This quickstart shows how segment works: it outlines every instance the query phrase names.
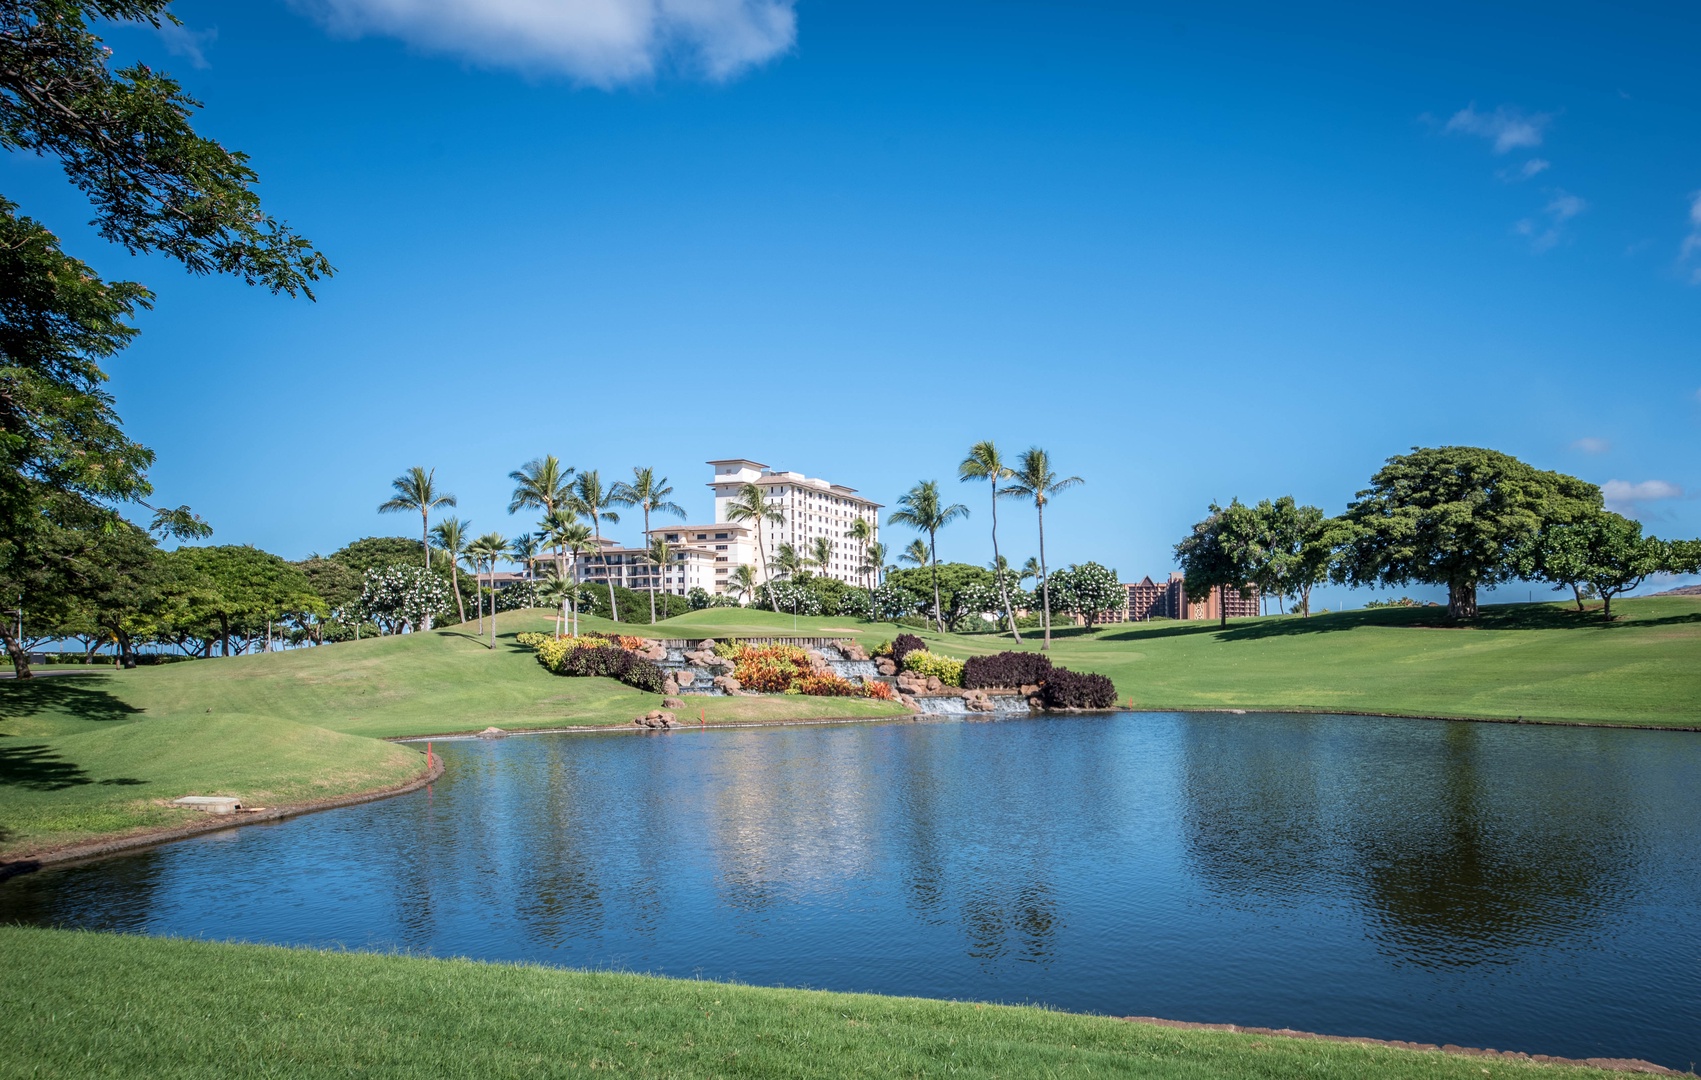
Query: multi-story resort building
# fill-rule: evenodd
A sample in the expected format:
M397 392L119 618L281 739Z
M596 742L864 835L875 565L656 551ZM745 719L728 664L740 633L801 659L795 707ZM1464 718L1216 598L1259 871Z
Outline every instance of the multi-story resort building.
M1256 588L1250 589L1250 596L1243 597L1238 590L1215 587L1205 601L1188 601L1184 586L1184 574L1172 571L1167 581L1161 584L1153 582L1149 575L1136 583L1125 583L1126 603L1121 619L1104 621L1142 621L1153 618L1166 618L1183 620L1220 619L1226 606L1228 618L1255 616L1261 614L1261 598Z
M649 562L647 548L623 547L613 540L598 538L596 550L575 561L576 580L600 584L608 580L634 590L651 590L683 595L696 586L712 594L723 594L737 566L749 565L760 583L766 580L779 545L789 543L806 559L812 559L817 537L826 537L833 547L828 567L812 567L813 572L860 585L863 548L848 535L853 521L860 517L868 522L874 543L878 536L880 505L857 495L854 489L798 473L777 471L748 459L728 459L708 462L716 470L708 484L714 494L714 521L707 524L657 525L653 522L647 538L665 540L671 551L668 565L661 569ZM762 523L759 550L757 523L729 521L728 509L747 484L755 484L784 515L783 523Z

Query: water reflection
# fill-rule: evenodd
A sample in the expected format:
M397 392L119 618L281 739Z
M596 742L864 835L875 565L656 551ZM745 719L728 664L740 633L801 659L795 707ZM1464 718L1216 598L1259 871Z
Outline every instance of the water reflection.
M17 878L0 886L0 919L41 924L387 949L944 997L1042 1001L1063 1008L1246 1023L1588 1056L1644 1056L1679 1066L1701 1056L1701 795L1701 739L1690 735L1297 716L1153 715L971 724L952 722L584 737L540 737L440 745L450 772L428 792L168 846L149 853Z

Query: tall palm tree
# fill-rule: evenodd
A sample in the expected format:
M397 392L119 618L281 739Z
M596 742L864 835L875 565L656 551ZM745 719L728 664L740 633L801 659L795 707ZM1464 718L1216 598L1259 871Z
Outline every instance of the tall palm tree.
M576 469L564 465L553 455L546 455L529 462L508 475L516 484L508 509L511 515L522 509L540 509L546 518L563 507L571 497L570 484ZM558 575L563 571L563 554L558 547L556 561Z
M467 544L466 555L478 565L483 565L489 573L490 611L490 649L495 650L497 621L496 616L496 593L494 575L497 561L505 557L509 541L499 533L490 532Z
M790 542L782 542L779 547L774 558L774 567L776 574L789 579L796 576L799 572L805 568L807 561Z
M728 585L728 592L735 593L740 600L748 604L754 602L758 588L756 571L746 563L735 568L729 578Z
M539 551L541 542L538 534L530 533L522 533L510 540L509 553L511 560L521 566L522 572L528 581L536 579L533 570L533 561Z
M880 575L887 552L885 543L871 543L864 548L861 568L868 586L869 598L869 613L870 621L878 621L875 605L875 593L880 581Z
M857 572L862 578L865 585L868 570L867 547L874 537L874 530L868 519L859 515L851 523L846 532L847 537L858 545L858 555Z
M828 575L834 556L833 543L831 539L825 536L816 536L809 554L809 562L820 570L823 577Z
M655 609L655 599L657 591L661 588L661 580L666 568L672 557L672 548L664 538L658 537L650 541L644 556L655 568L654 575L655 579L650 590L650 621L652 625L656 622Z
M557 578L571 581L577 586L579 582L577 563L579 556L594 547L591 527L576 519L570 510L556 509L543 522L543 541L560 553L571 553L572 567L571 573L558 561ZM577 605L579 591L575 588L570 597L571 626L569 632L576 636L578 632Z
M563 633L563 627L568 624L568 605L576 598L579 587L577 583L567 578L555 575L552 570L546 574L538 589L539 598L547 602L555 611L555 630L558 637Z
M935 601L934 608L935 621L939 632L944 633L940 592L938 583L936 537L939 530L958 518L970 516L968 508L961 504L943 505L937 482L932 480L920 482L899 499L898 505L902 508L889 515L888 524L901 524L928 534L928 555Z
M392 482L394 496L377 507L380 513L418 511L422 517L422 543L424 547L424 567L430 570L430 511L442 506L453 507L457 505L454 494L439 491L434 484L434 471L416 465Z
M432 536L436 539L439 551L447 556L450 564L452 583L456 598L459 620L463 625L465 621L464 603L458 581L458 563L465 551L468 540L466 530L470 522L451 516L438 524L432 531Z
M958 472L960 483L975 480L989 481L991 488L991 532L995 571L1005 613L1015 642L1021 644L1022 638L1016 626L1005 577L995 569L1003 563L998 548L997 528L998 482L1012 476L1012 471L1003 463L1000 453L993 442L989 440L975 443L959 466Z
M766 578L768 573L764 539L764 525L783 525L786 521L784 510L777 501L770 501L760 487L750 482L742 486L736 499L729 503L725 509L729 522L753 522L757 533L759 557L762 564L762 576ZM777 600L771 593L770 598L774 613L778 613ZM749 594L754 600L754 590Z
M671 514L683 519L687 514L682 507L669 500L674 491L666 477L657 477L652 467L633 467L634 481L615 483L610 495L615 503L639 508L643 511L645 544L650 545L650 517L652 512ZM655 622L655 606L654 587L650 599L651 625Z
M1051 631L1048 576L1044 548L1043 516L1046 503L1057 494L1084 483L1079 476L1059 478L1051 468L1047 452L1039 447L1032 447L1023 452L1017 467L1012 471L1011 482L1000 495L1006 497L1033 500L1038 519L1039 553L1038 560L1039 580L1042 596L1044 639L1042 649L1049 650Z
M619 514L610 508L617 504L613 490L602 486L598 470L585 470L578 473L572 485L571 506L581 517L590 519L594 536L600 540L600 527L602 519L614 524L619 524ZM606 551L598 551L602 562L612 621L619 622L619 613L613 587L612 575L608 571L608 564Z
M906 562L918 567L928 566L929 559L928 548L926 542L918 538L897 555L898 562Z

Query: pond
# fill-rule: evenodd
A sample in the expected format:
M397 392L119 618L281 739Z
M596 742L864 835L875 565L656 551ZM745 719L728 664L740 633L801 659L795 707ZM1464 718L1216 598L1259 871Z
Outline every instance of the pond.
M1050 1004L1061 1009L1265 1026L1578 1056L1632 1056L1687 1068L1701 1048L1701 734L1294 715L1126 714L992 723L940 722L516 738L436 744L449 773L430 789L380 802L234 830L103 861L26 875L0 885L0 921L481 958L895 994Z

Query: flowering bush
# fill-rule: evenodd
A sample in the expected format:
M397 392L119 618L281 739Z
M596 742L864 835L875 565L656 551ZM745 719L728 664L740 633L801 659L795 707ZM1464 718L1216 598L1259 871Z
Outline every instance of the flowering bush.
M445 616L452 610L453 596L448 586L438 574L412 564L390 564L369 569L364 572L362 597L355 604L355 618L374 622L383 633L400 633L405 625L423 629L429 616Z
M887 701L895 700L895 694L890 684L877 680L869 680L864 682L861 688L863 696L873 699Z
M561 674L560 668L567 654L577 649L599 647L606 643L588 636L555 638L547 635L538 635L544 639L531 646L540 664L550 671Z
M550 606L539 599L535 583L528 581L517 581L494 591L496 611L503 612L531 609ZM484 591L488 594L490 591L487 587Z
M1031 652L1006 651L986 656L971 657L964 663L963 684L966 688L1015 687L1042 684L1053 669L1051 662L1043 653Z
M904 669L920 675L938 677L943 684L959 687L963 686L964 662L931 653L924 649L910 651L905 654L902 665Z
M758 589L756 603L758 607L770 607L776 604L780 612L804 616L822 615L821 597L813 590L801 583L788 580L779 580L764 584Z
M1116 572L1094 562L1086 562L1053 572L1048 583L1052 611L1073 614L1082 619L1088 627L1094 627L1104 615L1116 613L1125 607L1128 598Z
M805 675L792 684L803 694L813 696L825 696L846 697L862 695L862 687L831 672L822 672Z

